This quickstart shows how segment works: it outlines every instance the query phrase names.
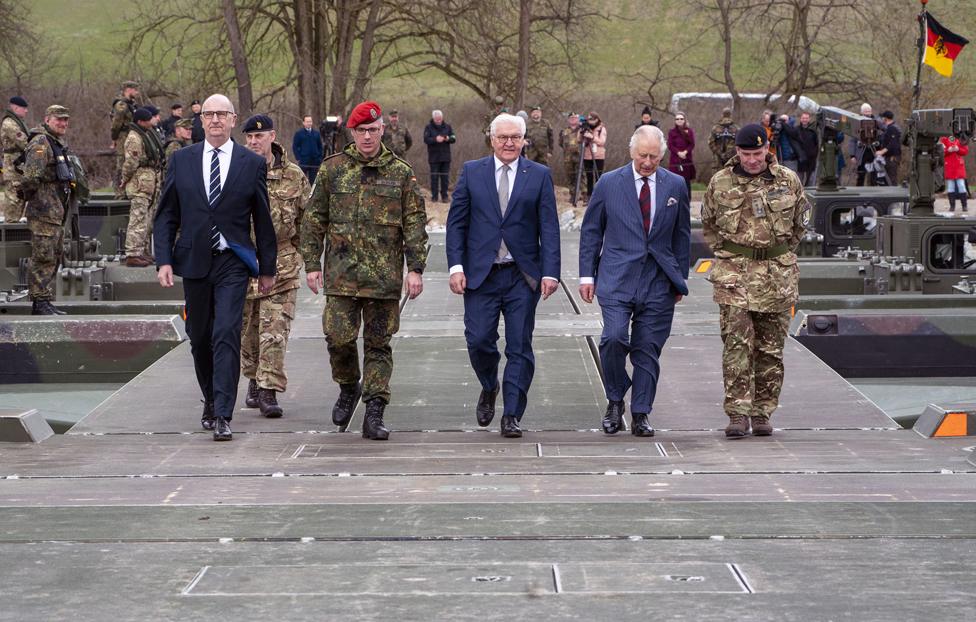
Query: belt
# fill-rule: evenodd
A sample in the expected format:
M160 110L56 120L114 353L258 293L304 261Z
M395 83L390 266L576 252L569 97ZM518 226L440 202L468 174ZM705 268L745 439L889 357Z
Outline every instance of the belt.
M493 263L490 271L500 270L505 268L512 267L516 265L514 261L504 262Z
M785 243L766 248L757 248L740 245L726 240L722 242L722 250L723 250L755 260L765 260L772 259L790 252L790 247Z

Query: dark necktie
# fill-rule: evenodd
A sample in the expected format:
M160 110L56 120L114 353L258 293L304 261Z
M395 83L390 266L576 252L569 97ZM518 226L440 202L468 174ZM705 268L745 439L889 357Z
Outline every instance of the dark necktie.
M210 207L212 208L221 191L219 155L220 150L215 148L212 152L208 197ZM215 223L211 230L211 244L212 250L218 250L220 243L220 234Z
M648 177L641 177L643 184L639 196L639 203L643 218L643 222L645 234L649 232L651 223L651 196Z

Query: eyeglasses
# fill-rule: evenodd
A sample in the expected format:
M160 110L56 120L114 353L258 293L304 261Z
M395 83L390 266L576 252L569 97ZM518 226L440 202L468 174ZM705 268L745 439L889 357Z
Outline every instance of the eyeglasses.
M234 115L235 113L228 111L220 110L222 111L203 111L201 114L203 118L208 119L212 119L215 117L221 120L225 120L229 115Z
M360 136L364 136L368 134L372 136L378 135L382 130L382 128L378 127L362 128L364 127L357 127L352 129L356 134Z
M503 145L509 142L516 143L523 139L523 135L495 135L493 138Z

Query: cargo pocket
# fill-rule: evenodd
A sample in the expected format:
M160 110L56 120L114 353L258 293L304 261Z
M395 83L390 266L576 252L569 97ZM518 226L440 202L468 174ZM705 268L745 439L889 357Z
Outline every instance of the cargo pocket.
M716 228L730 234L734 234L737 232L745 197L740 195L723 196L719 195L719 205L715 215Z

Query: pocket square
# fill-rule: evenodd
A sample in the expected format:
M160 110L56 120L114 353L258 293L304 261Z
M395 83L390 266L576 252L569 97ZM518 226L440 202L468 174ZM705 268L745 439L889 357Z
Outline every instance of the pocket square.
M674 197L669 197L667 201L667 206L671 206L677 204L678 202L676 198Z

